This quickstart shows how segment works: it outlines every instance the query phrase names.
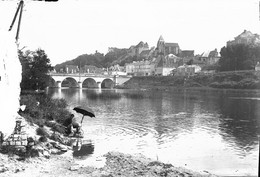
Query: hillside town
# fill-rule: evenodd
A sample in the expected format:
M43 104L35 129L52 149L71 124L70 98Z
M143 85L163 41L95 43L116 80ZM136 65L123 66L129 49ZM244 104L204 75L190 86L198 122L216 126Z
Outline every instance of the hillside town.
M139 60L129 63L125 63L125 65L121 66L118 64L113 65L108 68L99 68L95 66L91 65L86 65L81 67L73 65L66 65L65 70L58 71L56 72L73 73L79 73L98 74L122 75L143 76L149 76L154 75L160 76L177 75L186 76L193 75L200 72L206 73L211 73L215 72L214 70L204 69L205 67L212 66L217 64L221 56L217 49L214 49L210 51L206 51L201 54L195 55L195 50L185 50L181 49L178 43L168 42L164 40L163 36L160 36L157 43L156 47L149 47L148 43L141 41L136 45L130 46L127 50L127 56L135 57ZM227 47L231 45L242 44L250 45L251 44L256 45L260 45L260 38L258 34L254 34L249 31L245 30L232 40L225 43ZM110 47L108 52L113 52L119 49ZM256 70L259 70L259 63L257 63L255 67Z

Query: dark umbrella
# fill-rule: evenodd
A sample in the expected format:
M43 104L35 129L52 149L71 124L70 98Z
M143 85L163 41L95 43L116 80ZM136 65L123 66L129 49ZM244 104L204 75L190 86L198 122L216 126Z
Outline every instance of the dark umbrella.
M83 116L81 122L82 123L84 116L95 117L94 111L91 109L87 107L83 107L85 108L78 106L80 107L76 107L72 110L74 110L78 113L81 113Z

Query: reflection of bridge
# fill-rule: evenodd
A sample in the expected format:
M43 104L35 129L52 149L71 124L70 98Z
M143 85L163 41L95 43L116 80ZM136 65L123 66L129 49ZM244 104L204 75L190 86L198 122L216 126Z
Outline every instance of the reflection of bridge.
M84 74L71 74L55 73L51 73L50 75L52 79L49 86L52 87L59 87L57 88L65 87L92 88L112 88L117 85L121 85L122 84L131 78L130 76L107 75Z

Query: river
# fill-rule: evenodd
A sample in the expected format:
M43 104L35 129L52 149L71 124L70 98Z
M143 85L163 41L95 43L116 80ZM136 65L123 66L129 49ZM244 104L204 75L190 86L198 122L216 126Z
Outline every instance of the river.
M225 176L244 176L246 175L257 176L258 172L259 141L260 115L260 97L253 94L243 93L235 93L222 91L214 92L201 90L201 91L182 90L177 91L115 90L100 90L61 88L63 89L48 89L47 92L54 98L63 98L68 102L70 111L77 105L87 106L93 109L97 118L84 117L83 123L84 139L90 142L93 150L89 156L100 156L109 151L119 151L125 153L141 153L145 156L178 166L184 167L195 171L202 172L202 171ZM120 95L120 97L104 97L110 94ZM76 117L81 121L81 115L76 113ZM103 97L97 97L97 95L103 95Z

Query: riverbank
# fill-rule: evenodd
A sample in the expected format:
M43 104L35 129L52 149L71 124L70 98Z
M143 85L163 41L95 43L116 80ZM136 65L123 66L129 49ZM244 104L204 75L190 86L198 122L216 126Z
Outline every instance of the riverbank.
M206 171L202 173L194 172L184 168L176 167L170 164L166 164L146 157L141 154L135 154L133 155L116 152L109 152L99 157L91 157L91 155L83 160L80 160L73 157L74 150L80 151L83 146L79 146L78 139L74 137L68 138L58 133L54 133L52 129L48 127L40 127L45 128L48 134L56 134L57 140L47 138L44 142L40 141L41 136L37 135L36 131L39 127L27 123L24 119L22 124L26 126L23 131L23 135L29 136L35 140L35 144L31 146L15 146L17 145L0 146L1 152L7 152L4 154L0 152L0 176L5 177L31 176L36 177L53 176L72 177L76 176L79 177L83 176L104 177L120 177L125 176L129 177L140 176L149 176L160 177L164 176L187 177L198 177L202 176L207 177L215 176Z
M137 76L133 77L123 85L118 88L133 89L165 89L192 88L215 89L225 89L248 90L260 90L260 72L254 71L234 71L232 72L222 72L210 74L199 74L191 76Z
M47 177L51 176L60 177L58 176L67 177L83 177L87 176L96 177L130 177L139 176L160 177L164 176L187 177L212 177L216 176L207 172L201 173L194 172L183 168L175 167L170 164L162 163L158 161L154 161L145 157L140 154L134 155L124 154L117 152L110 152L104 155L106 159L105 165L101 167L97 167L94 165L85 165L79 162L72 158L71 151L70 151L61 155L51 155L49 159L42 157L34 158L30 158L20 161L18 156L9 157L6 155L0 154L0 176L5 177L18 177L22 176L31 177L29 176L38 177Z

